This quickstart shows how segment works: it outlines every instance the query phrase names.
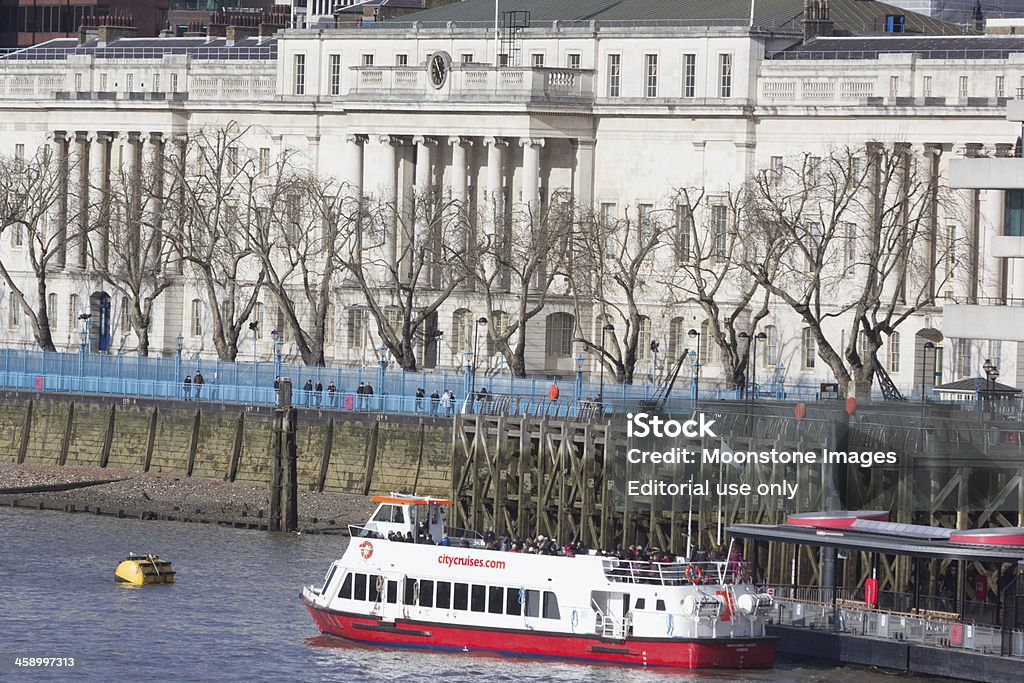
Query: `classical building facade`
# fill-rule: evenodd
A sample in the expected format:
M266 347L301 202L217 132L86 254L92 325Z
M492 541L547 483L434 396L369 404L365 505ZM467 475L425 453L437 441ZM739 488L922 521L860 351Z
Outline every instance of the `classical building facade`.
M83 51L56 40L35 55L0 60L0 153L13 158L49 144L56 159L79 160L80 173L68 179L66 205L54 219L71 236L50 277L51 326L58 349L79 349L83 313L108 318L107 352L132 351L137 344L118 293L97 275L84 248L77 248L67 216L96 202L97 179L165 153L177 138L237 121L247 129L245 144L267 159L294 152L319 173L341 179L347 187L398 208L422 191L435 190L481 214L495 200L513 206L546 206L557 193L608 221L687 220L677 207L680 188L700 188L713 216L745 182L796 158L819 159L838 149L864 150L873 143L901 145L922 161L936 184L943 184L952 158L1011 155L1020 130L1006 119L1006 102L1024 88L1024 41L1013 38L862 37L804 40L797 28L682 19L660 25L547 21L498 38L490 27L438 21L442 7L426 22L345 29L287 30L271 40L169 39L136 47L130 39ZM925 384L978 375L986 358L998 363L1006 382L1024 382L1024 343L1013 330L986 329L971 337L943 337L944 303L1008 304L1024 299L1024 259L996 256L987 245L1003 228L1004 192L980 189L961 191L961 210L934 211L929 220L932 243L963 243L977 256L953 274L939 258L909 277L932 283L934 299L886 335L879 359L906 394ZM702 332L702 377L712 381L724 375L719 351L708 341L705 311L652 280L641 285L637 378L664 372L668 359L696 343L689 330ZM573 373L584 338L598 346L617 302L581 304L563 281L557 281L542 313L530 320L527 368L535 374ZM799 315L777 299L755 329L767 335L756 351L759 384L778 376L810 383L832 379ZM173 354L180 339L186 354L214 355L202 288L186 270L156 299L150 335L153 353ZM477 317L489 314L478 290L460 287L440 306L432 327L446 334L417 340L419 357L430 367L459 367L466 363ZM357 291L339 280L328 317L327 362L347 364L376 362L380 340ZM0 344L33 349L32 329L5 285L0 288ZM25 287L33 279L25 246L9 228L0 238L0 259ZM267 293L253 316L263 321L255 353L270 356L279 304ZM849 320L839 313L824 325L838 347L844 346ZM653 255L653 273L678 267L678 254L668 246ZM489 368L500 369L503 360L480 340ZM924 346L929 341L941 347L935 374ZM595 377L598 367L587 355L581 362ZM649 341L661 343L657 369ZM286 339L282 351L295 357L294 343Z

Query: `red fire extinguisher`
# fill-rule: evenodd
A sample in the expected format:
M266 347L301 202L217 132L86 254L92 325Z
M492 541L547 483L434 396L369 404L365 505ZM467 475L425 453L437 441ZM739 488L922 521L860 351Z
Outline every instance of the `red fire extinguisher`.
M872 606L877 606L878 602L878 580L873 576L865 580L865 586L864 590L865 594L865 602Z

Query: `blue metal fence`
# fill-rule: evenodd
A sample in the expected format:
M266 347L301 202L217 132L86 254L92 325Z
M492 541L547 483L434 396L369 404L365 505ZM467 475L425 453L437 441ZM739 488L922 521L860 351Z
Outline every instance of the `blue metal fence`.
M626 384L583 381L581 372L573 379L527 378L487 375L478 370L475 380L469 371L429 371L405 372L380 363L370 367L348 368L315 367L282 363L278 360L229 362L199 358L175 357L170 358L0 349L0 386L16 389L166 398L185 398L184 376L200 373L205 381L201 389L192 384L192 399L236 403L269 405L276 402L275 377L292 379L295 404L331 408L331 397L326 388L332 381L335 385L334 407L405 413L432 412L431 392L442 394L447 389L455 396L453 411L473 409L466 397L485 386L492 399L489 409L517 413L566 415L594 409L602 395L605 412L625 410L656 397L658 386L651 383ZM692 401L734 400L743 398L738 390L701 386L691 377L677 380L670 406L686 410ZM818 400L818 385L794 383L759 386L750 399L763 400ZM361 382L372 386L374 394L361 402L356 391ZM324 393L304 392L307 381L314 387L320 381ZM559 388L559 400L551 401L548 393L552 384ZM422 386L427 397L417 403L414 393Z

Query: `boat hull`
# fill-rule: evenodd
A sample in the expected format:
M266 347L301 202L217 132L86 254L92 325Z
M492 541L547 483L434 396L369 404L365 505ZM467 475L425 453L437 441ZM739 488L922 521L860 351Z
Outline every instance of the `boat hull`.
M643 666L694 669L712 668L735 669L764 669L772 667L775 651L775 638L711 638L693 639L677 638L616 640L599 638L592 635L574 635L548 632L456 626L407 620L384 622L373 617L325 609L304 600L317 626L322 633L362 643L429 649L463 651L482 651L522 657L537 657Z

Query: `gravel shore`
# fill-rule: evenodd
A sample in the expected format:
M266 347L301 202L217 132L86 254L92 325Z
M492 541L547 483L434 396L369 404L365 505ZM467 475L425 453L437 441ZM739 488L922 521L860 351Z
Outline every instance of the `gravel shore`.
M0 463L0 505L62 510L148 519L163 519L259 527L267 524L269 493L268 486L191 477L89 467ZM364 524L375 506L368 497L352 494L299 492L299 527L306 532L347 532L347 524ZM109 482L63 491L8 492L3 491L93 481Z

